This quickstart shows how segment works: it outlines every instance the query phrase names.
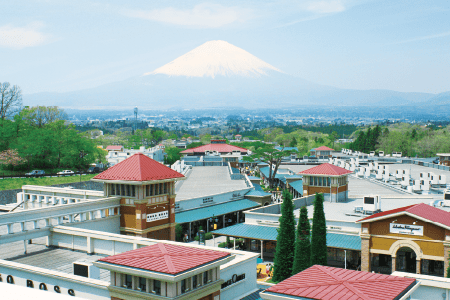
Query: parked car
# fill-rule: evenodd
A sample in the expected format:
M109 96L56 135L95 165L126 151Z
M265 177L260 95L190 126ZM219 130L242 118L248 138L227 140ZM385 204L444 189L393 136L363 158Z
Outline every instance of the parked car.
M69 170L65 170L58 172L57 175L64 175L62 176L67 175L71 175L75 174L73 171Z
M98 173L100 172L100 168L99 167L95 167L93 166L89 168L87 172L90 173Z
M45 175L45 171L43 170L33 170L30 172L25 174L25 175L34 176L38 176Z

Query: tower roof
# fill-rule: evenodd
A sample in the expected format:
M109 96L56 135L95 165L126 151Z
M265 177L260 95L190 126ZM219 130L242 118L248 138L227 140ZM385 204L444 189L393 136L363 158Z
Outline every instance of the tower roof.
M141 153L137 153L94 177L93 180L106 181L110 180L119 181L152 181L181 178L185 176L160 163Z
M450 213L441 209L434 207L424 203L417 204L394 209L378 213L372 215L357 221L357 223L371 222L391 217L398 215L407 215L420 218L425 221L430 222L445 228L450 228Z
M118 265L146 270L174 275L200 266L226 257L231 255L230 253L226 252L204 249L177 245L158 243L153 245L129 251L119 254L100 259L99 261Z
M319 151L333 151L335 150L326 146L322 146L314 149L312 150Z
M203 153L207 151L216 151L220 153L228 153L234 151L239 151L244 153L248 153L248 149L223 143L213 143L209 144L181 151L181 154L196 153Z
M395 299L405 291L410 289L416 281L414 278L409 278L378 274L374 273L322 266L315 265L267 289L264 293L273 293L293 296L301 299L336 300L343 299L366 300L382 300Z
M325 163L318 166L299 172L298 174L307 175L322 175L335 176L339 176L348 174L353 173L353 172L337 166L327 163Z

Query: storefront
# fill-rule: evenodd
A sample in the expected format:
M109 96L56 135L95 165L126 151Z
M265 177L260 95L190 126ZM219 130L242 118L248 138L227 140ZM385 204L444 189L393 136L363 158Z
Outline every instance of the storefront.
M385 274L390 274L395 271L422 274L443 277L448 266L448 258L450 247L450 212L421 203L372 215L357 222L361 224L361 250L362 270Z

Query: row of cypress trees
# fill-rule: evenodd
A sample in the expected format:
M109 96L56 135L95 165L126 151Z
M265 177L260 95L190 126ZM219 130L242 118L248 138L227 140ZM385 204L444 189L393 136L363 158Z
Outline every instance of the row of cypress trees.
M278 231L276 250L274 261L274 267L273 282L279 282L306 269L315 264L326 265L327 261L326 228L326 222L323 207L323 203L324 199L323 194L316 194L314 204L314 212L312 230L312 234L310 230L310 224L308 218L308 212L306 207L302 207L300 211L300 215L296 233L295 226L294 207L292 194L287 190L283 190L283 202L281 206L281 216L279 220L280 224Z

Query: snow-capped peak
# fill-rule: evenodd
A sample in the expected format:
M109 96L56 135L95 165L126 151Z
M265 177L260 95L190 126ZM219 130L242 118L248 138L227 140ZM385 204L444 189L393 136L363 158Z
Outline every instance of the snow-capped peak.
M267 75L266 71L270 70L282 72L278 69L265 62L244 50L225 41L210 41L177 58L171 62L151 72L143 74L145 75L156 74L164 74L172 76L201 77L214 77L218 75L229 76L234 75L238 75L250 77L255 77L263 75Z

